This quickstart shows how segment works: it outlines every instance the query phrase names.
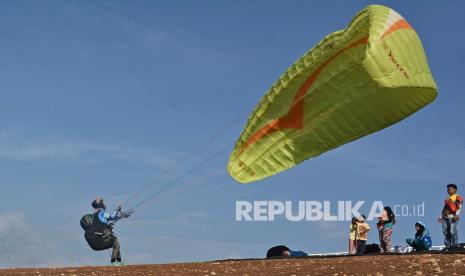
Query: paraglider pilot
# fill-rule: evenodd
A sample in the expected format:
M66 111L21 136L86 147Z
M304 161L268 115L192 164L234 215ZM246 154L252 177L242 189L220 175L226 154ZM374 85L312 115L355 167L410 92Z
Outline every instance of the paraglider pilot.
M128 218L134 211L122 212L121 207L111 214L107 211L107 207L102 198L99 197L92 201L91 205L94 209L93 214L84 215L81 221L81 226L85 231L85 238L91 248L97 251L112 248L111 261L112 265L120 266L123 265L121 257L120 244L113 232L113 225L119 220L123 218Z

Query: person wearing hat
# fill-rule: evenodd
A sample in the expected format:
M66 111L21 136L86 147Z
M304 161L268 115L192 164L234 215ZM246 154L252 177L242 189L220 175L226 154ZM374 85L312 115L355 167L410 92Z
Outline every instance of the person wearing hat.
M363 215L358 218L357 219L357 237L356 254L363 254L365 253L365 249L366 243L368 239L368 232L369 232L371 228L370 227L366 221L366 217L367 216Z
M425 225L422 221L417 221L415 225L416 232L415 234L415 238L413 239L406 239L407 244L408 244L412 247L414 251L429 251L432 245L432 240L430 235Z

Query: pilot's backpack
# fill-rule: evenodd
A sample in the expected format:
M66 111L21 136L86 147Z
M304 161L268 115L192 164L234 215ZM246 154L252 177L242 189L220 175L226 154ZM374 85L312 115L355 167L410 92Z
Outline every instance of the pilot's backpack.
M107 249L112 247L116 237L112 231L112 227L100 221L98 217L98 212L93 214L87 214L82 217L80 222L81 226L85 232L84 236L87 242L92 249L98 251Z
M93 222L93 215L91 214L87 214L83 216L80 221L81 228L85 231L88 229Z

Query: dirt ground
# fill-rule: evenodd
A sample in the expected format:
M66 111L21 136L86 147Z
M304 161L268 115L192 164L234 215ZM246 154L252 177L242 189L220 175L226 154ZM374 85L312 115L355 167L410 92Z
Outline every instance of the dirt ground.
M148 275L199 275L203 276L226 275L311 275L331 275L335 276L350 275L371 275L375 276L388 275L465 275L465 254L411 254L407 255L376 255L329 257L318 257L286 259L278 259L230 260L194 263L165 264L155 265L133 265L121 267L100 266L90 267L27 269L10 269L0 270L0 275L69 275Z

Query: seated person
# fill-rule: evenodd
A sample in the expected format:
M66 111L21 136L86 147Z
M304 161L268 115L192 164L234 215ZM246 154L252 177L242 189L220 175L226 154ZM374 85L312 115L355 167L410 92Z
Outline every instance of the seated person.
M406 242L412 247L414 251L427 251L431 249L432 243L431 237L423 222L419 221L415 224L416 231L415 238L413 239L407 239Z

